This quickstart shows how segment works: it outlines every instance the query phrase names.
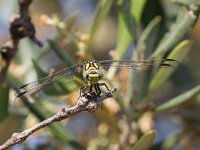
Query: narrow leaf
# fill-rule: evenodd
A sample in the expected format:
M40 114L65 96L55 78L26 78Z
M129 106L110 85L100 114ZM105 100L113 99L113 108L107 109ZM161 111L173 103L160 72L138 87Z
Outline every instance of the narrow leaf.
M132 39L128 29L126 25L125 21L123 17L122 11L123 10L119 9L118 14L118 31L116 47L116 59L118 60L123 59L121 58L125 55L124 54L126 51L131 41L131 39Z
M188 91L187 91L184 93L174 98L159 106L155 109L155 112L158 112L156 113L166 111L177 107L192 99L195 96L200 93L200 85L199 85L195 87Z
M48 42L50 46L54 51L59 58L64 62L69 65L70 65L70 66L75 64L75 62L72 58L72 57L65 53L62 52L64 51L62 51L57 43L51 40L48 40Z
M153 35L156 29L155 29L160 21L161 19L160 17L156 17L150 22L143 32L138 42L136 47L137 53L139 58L136 58L142 60L146 58L147 51L145 50L150 50L150 47L153 47L147 44L152 44L153 39L152 35ZM134 103L139 100L141 103L141 100L145 97L148 92L148 88L151 80L152 75L151 77L152 69L151 71L150 67L148 71L145 71L145 73L144 77L142 81L144 81L144 82L133 84L130 84L128 90L129 88L128 97L128 102L129 100L131 104ZM132 80L133 83L137 80L142 76L135 76L135 72L133 72L132 76L131 74L131 79L128 80ZM139 90L139 84L141 84L141 88ZM137 93L137 95L141 95L139 97L134 94ZM141 92L141 93L139 92L140 90ZM145 43L148 42L150 43ZM150 53L149 51L148 53ZM141 94L138 94L139 93Z
M200 3L200 1L198 0L171 0L172 2L183 5L189 6L193 5L194 7L196 5L197 8Z
M62 80L56 81L50 85L43 89L44 93L50 96L56 96L63 95L69 93L77 87L73 79L69 78L62 78ZM46 77L49 75L45 72L44 72L34 60L32 60L34 67L36 71L37 75L39 79L42 78Z
M119 10L120 10L123 17L125 23L129 32L129 33L132 38L132 40L133 42L136 37L136 27L137 27L135 19L131 12L131 7L132 1L125 1L127 0L123 1L122 2L119 6Z
M36 61L33 59L32 60L32 61L34 68L36 71L38 78L43 78L47 76L48 76L48 74L40 68Z
M155 17L147 26L142 33L139 39L137 44L136 49L137 50L139 55L139 59L145 59L147 55L151 53L150 48L151 48L153 43L154 43L155 37L156 36L152 36L156 33L155 32L158 28L158 26L161 20L161 17L157 16L159 17Z
M140 24L142 14L144 6L145 6L146 2L146 0L132 0L131 7L131 11L134 16L137 23L138 24Z
M121 3L119 3L118 12L118 23L119 25L118 30L118 34L116 48L116 57L115 59L119 60L123 58L124 54L126 51L131 42L133 42L136 36L136 23L134 18L132 14L131 13L131 1L121 1ZM109 73L112 75L115 73L115 70Z
M154 58L159 58L163 57L164 54L171 48L180 41L183 36L188 30L189 28L193 26L193 25L197 20L198 17L194 15L190 15L193 13L193 14L196 12L189 10L188 11L185 7L181 7L181 8L177 17L176 21L171 28L169 32L165 34L165 35L159 44L155 51L152 55L151 57Z
M160 69L152 81L149 88L149 93L153 92L153 91L161 86L169 77L175 70L177 64L174 64L175 66L171 68L160 68ZM192 44L192 42L188 40L185 40L183 41L175 47L169 55L168 58L171 59L177 60L178 62L182 62L181 61L188 53Z
M152 130L150 131L149 131L142 136L139 140L132 148L132 150L148 150L151 146L153 143L156 137L156 132Z

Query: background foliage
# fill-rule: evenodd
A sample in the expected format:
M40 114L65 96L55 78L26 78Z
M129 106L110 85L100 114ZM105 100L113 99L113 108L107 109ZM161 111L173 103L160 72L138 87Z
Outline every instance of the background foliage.
M21 39L17 54L11 64L7 75L7 79L16 86L20 86L26 83L48 75L52 67L56 70L89 60L118 59L116 60L131 59L138 60L142 59L163 58L169 58L178 60L179 62L176 68L170 70L160 69L154 78L141 93L144 93L136 104L134 94L126 90L118 92L115 98L106 100L102 109L94 113L82 113L67 120L52 125L38 132L32 136L25 142L15 146L11 149L24 149L28 148L33 149L62 149L66 148L71 149L131 149L135 150L154 149L198 149L200 137L199 114L200 100L199 94L200 88L199 84L200 78L199 44L200 36L200 31L198 18L200 0L156 0L152 1L148 0L120 0L116 1L112 0L103 0L99 1L85 0L80 1L76 0L59 0L55 1L51 0L45 1L34 0L29 10L34 24L36 28L37 36L44 44L42 48L39 47L28 38ZM26 99L13 103L14 90L10 86L5 83L1 83L0 88L0 139L1 143L7 140L14 132L18 132L30 127L38 121L42 120L59 110L62 106L69 107L74 105L79 93L79 88L69 86L61 91L56 89L52 92L46 94L50 96L60 96L65 93L65 97L60 98L66 100L61 102L53 101L50 104L41 98L42 104L36 105L31 103ZM0 22L1 26L0 30L1 34L0 40L2 45L8 38L8 17L19 9L17 1L9 1L9 3L0 0L1 5ZM137 89L137 85L131 83L127 89ZM0 63L3 65L3 59ZM127 95L125 99L123 95Z

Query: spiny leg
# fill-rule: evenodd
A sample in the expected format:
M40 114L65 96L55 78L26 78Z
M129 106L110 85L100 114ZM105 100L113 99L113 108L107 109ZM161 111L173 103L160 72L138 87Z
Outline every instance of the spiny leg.
M100 97L101 91L101 90L99 86L99 84L95 84L94 87L96 91L98 97L99 95ZM102 102L100 105L101 109L104 108L102 106Z
M93 91L92 90L92 88L90 84L86 84L86 86L82 87L80 90L80 97L83 92L84 96L86 94L85 91L88 87L90 87L90 91L89 92Z
M99 84L95 84L94 87L98 96L99 94L100 96L101 92L100 86L105 86L108 91L110 91L110 90L106 84L104 83L97 83Z
M99 92L98 94L100 95L101 94L101 90L98 84L96 85Z
M105 83L98 83L98 87L100 90L99 86L105 86L108 91L111 91Z
M94 87L98 96L101 94L101 91L98 84L95 84Z

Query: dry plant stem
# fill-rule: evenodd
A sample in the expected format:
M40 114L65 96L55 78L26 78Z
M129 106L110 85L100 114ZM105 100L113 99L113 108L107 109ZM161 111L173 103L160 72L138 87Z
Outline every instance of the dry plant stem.
M63 108L53 116L49 118L48 118L32 127L20 133L13 133L13 134L10 139L7 140L4 144L0 146L0 150L5 149L18 143L20 143L26 140L27 136L28 137L36 131L50 124L55 122L60 121L78 113L84 111L92 112L96 110L101 107L102 102L106 99L113 96L113 95L116 91L115 87L114 89L113 89L107 93L101 96L97 96L93 93L88 93L85 95L78 98L77 103L76 105L70 108L64 109L66 108Z
M25 37L28 37L39 46L42 46L42 43L36 38L35 33L35 28L32 22L31 21L31 17L29 16L28 9L32 1L33 0L17 0L19 1L20 9L18 13L14 14L10 17L10 29L9 27L11 39L6 42L1 48L0 52L2 57L4 61L4 64L1 70L0 77L1 81L4 81L8 69L10 64L16 53L18 49L18 45L20 40Z

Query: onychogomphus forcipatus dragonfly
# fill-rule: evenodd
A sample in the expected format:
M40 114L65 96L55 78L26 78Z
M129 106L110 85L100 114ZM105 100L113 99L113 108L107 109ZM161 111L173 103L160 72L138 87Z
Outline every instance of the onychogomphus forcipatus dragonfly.
M173 68L177 63L177 61L172 59L154 59L150 60L140 60L136 61L120 60L113 60L93 61L89 61L82 64L73 65L50 75L46 77L30 83L24 85L19 88L20 92L16 94L16 98L23 96L33 96L39 93L48 93L48 89L53 89L52 92L54 92L54 89L60 89L65 85L69 87L71 83L69 82L77 80L78 78L83 80L84 84L80 91L81 94L84 94L88 92L93 92L97 95L101 95L101 87L106 87L106 90L110 90L106 83L101 80L105 78L113 80L120 74L121 78L127 78L124 76L128 73L133 75L137 75L138 77L135 82L137 82L138 78L142 75L150 71L149 76L153 76L158 70L160 67L169 68ZM113 72L113 76L108 77L109 72ZM126 82L131 82L128 78ZM117 78L117 82L121 82Z

